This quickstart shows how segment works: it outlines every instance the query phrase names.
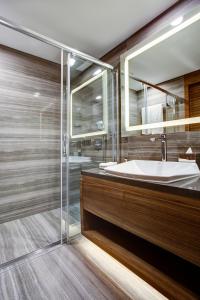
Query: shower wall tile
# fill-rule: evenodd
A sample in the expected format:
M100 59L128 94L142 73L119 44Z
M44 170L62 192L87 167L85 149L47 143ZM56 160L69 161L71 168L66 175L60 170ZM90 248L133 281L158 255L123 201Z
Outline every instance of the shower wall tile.
M59 161L60 152L59 146L60 136L60 66L56 64L6 47L2 45L0 47L0 223L23 217L44 211L59 207L60 203L60 190L59 186L60 182L60 159Z
M112 159L112 139L109 137L101 136L98 136L94 137L88 137L83 140L74 140L70 145L70 155L77 155L78 151L82 156L90 157L92 161L97 162L107 161L111 161ZM96 149L95 147L95 143L97 140L100 141L101 145L101 149Z
M126 157L129 160L137 159L146 160L161 160L161 150L160 139L158 141L159 135L144 135L142 136L130 136L126 138L121 138L121 158L122 162ZM183 132L171 133L167 134L167 153L169 161L177 161L180 154L184 154L190 146L191 146L194 153L200 153L200 132L196 131L197 132ZM156 138L156 142L151 142L150 138L154 137Z

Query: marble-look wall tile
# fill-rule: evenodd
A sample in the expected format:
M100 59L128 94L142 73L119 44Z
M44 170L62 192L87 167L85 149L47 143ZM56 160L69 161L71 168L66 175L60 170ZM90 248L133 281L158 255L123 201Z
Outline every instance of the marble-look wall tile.
M60 66L56 64L6 47L1 45L0 48L0 150L0 223L59 207L60 203L60 142Z
M122 138L121 143L121 158L122 162L126 157L130 160L136 159L147 160L161 160L161 142L157 139L159 135L144 135L142 136L131 136L126 138ZM190 145L194 153L200 153L200 132L190 132L183 132L173 133L167 134L167 153L169 161L177 161L180 154L185 153ZM151 142L150 138L155 137L157 140L155 142Z

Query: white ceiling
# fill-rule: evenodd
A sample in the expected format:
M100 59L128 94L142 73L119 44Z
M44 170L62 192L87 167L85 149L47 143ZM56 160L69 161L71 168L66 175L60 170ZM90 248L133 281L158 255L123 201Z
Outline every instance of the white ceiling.
M130 61L130 71L134 77L142 79L145 81L155 84L169 80L183 75L200 69L200 53L199 49L200 41L200 21L197 21L188 27L182 30L171 37L162 42L139 55ZM135 86L134 89L141 89L141 86Z
M176 2L176 0L124 0L122 1L116 0L27 0L0 0L0 15L28 28L55 39L79 50L99 58L139 29ZM30 52L31 46L25 38L20 41L19 34L15 36L14 33L1 31L0 42L26 52ZM47 55L47 59L51 59L47 54L47 49L38 44L35 48L36 55L43 57Z

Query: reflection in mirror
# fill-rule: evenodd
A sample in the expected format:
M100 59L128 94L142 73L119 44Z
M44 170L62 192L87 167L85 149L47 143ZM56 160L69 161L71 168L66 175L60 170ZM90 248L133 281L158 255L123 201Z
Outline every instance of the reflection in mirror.
M125 57L124 70L124 107L125 115L121 115L124 119L123 134L130 132L135 135L169 133L185 131L200 131L200 57L199 53L200 37L200 13L195 12L192 16L183 16L181 24L171 24L167 26L167 31L163 34L139 49L130 51Z
M82 58L74 56L72 61L70 58L70 76L71 98L71 109L67 109L70 121L69 165L69 187L68 192L70 196L69 201L69 211L71 223L69 227L69 236L71 237L80 233L80 186L81 170L90 169L98 167L100 163L114 160L116 156L115 151L115 145L114 141L115 135L113 124L114 124L115 116L112 108L115 104L114 91L114 73L111 69L106 69Z
M75 88L72 90L71 97L71 137L76 138L92 136L106 134L107 130L107 72L106 70L98 74L94 73L92 77L86 81L80 84L77 84Z

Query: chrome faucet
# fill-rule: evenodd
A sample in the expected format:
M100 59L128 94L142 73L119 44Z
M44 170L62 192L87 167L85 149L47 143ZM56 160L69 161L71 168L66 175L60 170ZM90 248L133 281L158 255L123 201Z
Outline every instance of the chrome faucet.
M161 160L163 161L167 161L167 135L165 134L161 134L159 138L155 139L157 138L150 138L151 143L152 142L156 142L154 141L159 140L161 141Z
M166 134L162 134L160 135L161 145L161 160L163 161L167 161L167 138Z

